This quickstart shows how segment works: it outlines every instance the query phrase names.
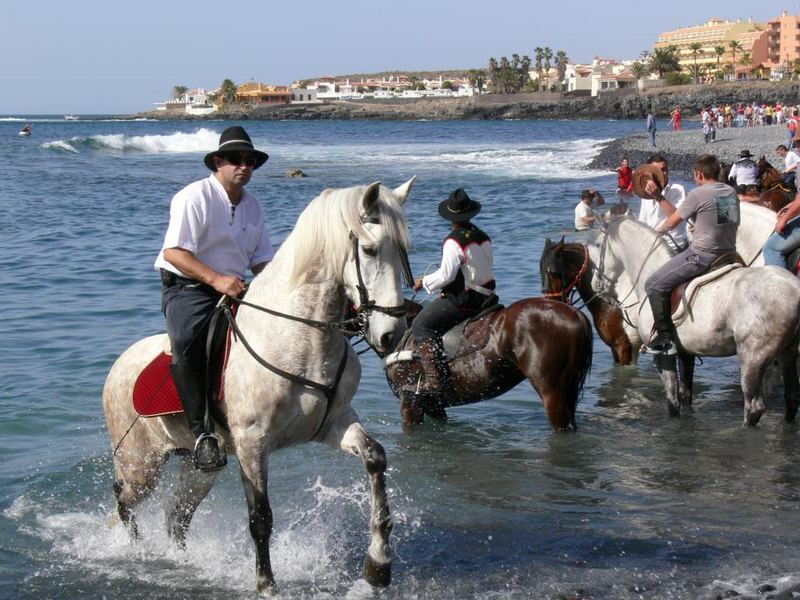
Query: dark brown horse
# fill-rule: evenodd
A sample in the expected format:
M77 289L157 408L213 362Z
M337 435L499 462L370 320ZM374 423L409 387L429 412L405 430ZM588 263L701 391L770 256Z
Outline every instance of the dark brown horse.
M540 261L540 270L543 295L572 305L576 302L574 296L576 291L592 315L596 331L600 337L611 349L614 362L621 365L629 365L635 362L636 350L624 328L624 318L621 310L615 305L609 303L595 293L591 286L592 274L594 268L586 245L575 243L565 243L563 238L555 244L548 237Z
M422 398L416 392L423 377L421 363L413 351L415 347L413 337L409 336L400 344L400 349L385 359L386 376L393 391L398 398L404 423L409 425L421 423L426 415L438 419L446 419L446 408L472 403L498 396L511 389L524 379L528 380L542 399L551 425L555 430L570 430L575 428L575 413L578 400L591 365L593 340L590 323L585 315L573 307L544 298L527 298L489 313L467 325L464 337L448 364L452 380L452 387L435 395L424 394Z
M758 198L757 203L770 209L777 212L794 199L796 190L787 186L784 182L780 171L774 167L762 156L756 163L761 175L762 191Z

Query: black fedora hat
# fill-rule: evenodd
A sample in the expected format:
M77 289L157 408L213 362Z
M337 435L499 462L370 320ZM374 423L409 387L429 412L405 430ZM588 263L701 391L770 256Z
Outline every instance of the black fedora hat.
M753 156L748 149L747 149L740 151L740 158L750 158Z
M441 202L438 207L439 215L452 222L463 222L469 220L480 212L482 206L479 202L471 200L463 188L459 188L451 193L447 200Z
M248 152L253 154L256 158L256 163L253 168L257 169L261 166L268 160L269 156L265 153L254 148L251 139L242 126L233 126L224 130L220 136L218 149L207 154L204 159L205 164L211 171L216 171L216 169L213 158L231 152Z

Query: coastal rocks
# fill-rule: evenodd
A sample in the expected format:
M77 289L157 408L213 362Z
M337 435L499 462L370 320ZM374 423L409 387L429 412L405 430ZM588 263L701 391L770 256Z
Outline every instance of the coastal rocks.
M716 155L720 161L730 164L739 159L742 150L747 149L756 157L764 156L774 166L782 169L783 161L774 150L778 145L786 142L786 127L779 125L738 128L725 128L716 130L716 141L706 144L699 123L683 123L690 128L679 131L656 132L656 149L651 146L649 137L644 133L615 140L602 149L588 167L600 169L616 168L623 157L627 157L632 166L644 164L649 156L656 152L666 157L671 172L691 181L691 174L694 163L698 156L708 153Z

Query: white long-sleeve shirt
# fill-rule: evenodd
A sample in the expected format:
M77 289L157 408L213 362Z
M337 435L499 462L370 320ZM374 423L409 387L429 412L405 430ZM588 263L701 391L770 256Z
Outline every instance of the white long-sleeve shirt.
M669 216L664 212L659 203L654 200L642 198L641 201L638 220L647 224L654 229L663 223ZM686 195L685 189L682 185L674 183L670 183L663 188L662 194L667 200L671 202L676 209L685 201ZM678 246L684 246L686 242L686 237L685 222L683 222L670 232L670 236L673 238ZM674 246L668 235L667 242Z
M441 263L438 270L425 276L422 281L423 288L429 293L437 292L455 280L459 271L463 272L466 287L485 294L483 285L494 280L492 269L493 257L491 242L487 241L481 244L471 243L464 248L455 240L449 238L443 243Z

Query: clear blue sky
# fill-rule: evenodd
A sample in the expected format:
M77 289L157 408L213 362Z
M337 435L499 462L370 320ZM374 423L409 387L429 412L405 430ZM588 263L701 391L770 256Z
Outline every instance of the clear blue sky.
M252 79L278 85L315 76L387 70L417 70L484 67L490 57L532 54L536 46L564 49L572 60L588 63L594 54L621 59L634 58L651 46L661 31L697 24L711 17L765 21L787 10L798 12L798 3L781 0L666 0L662 2L612 1L597 2L516 0L473 2L450 0L271 0L193 1L174 0L119 2L112 0L2 0L0 7L0 115L80 113L132 113L151 109L154 102L166 100L175 85L215 88L227 77L238 83Z

